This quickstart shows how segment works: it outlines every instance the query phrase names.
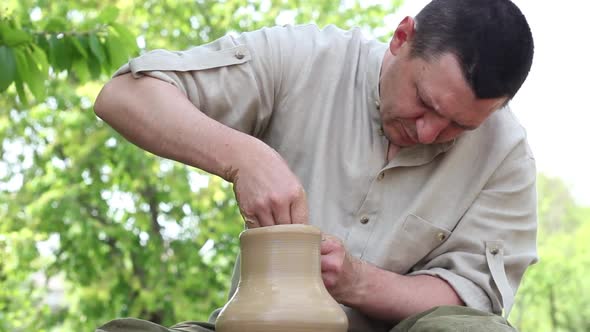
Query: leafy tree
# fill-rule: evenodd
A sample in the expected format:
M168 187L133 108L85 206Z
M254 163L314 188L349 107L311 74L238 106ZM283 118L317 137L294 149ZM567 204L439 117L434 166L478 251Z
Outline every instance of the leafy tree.
M538 238L540 262L527 272L519 292L512 319L521 332L533 331L537 332L590 331L590 280L588 276L588 266L590 266L590 208L577 205L563 182L558 179L539 175L538 182L539 204L539 234Z
M91 330L101 323L120 316L134 316L165 324L188 319L204 319L212 309L224 303L231 269L237 250L237 235L243 227L236 206L231 186L220 179L146 153L128 143L95 117L91 109L96 94L111 74L130 57L155 48L183 49L212 40L228 32L250 30L274 23L278 16L292 16L296 22L334 23L344 27L359 25L385 38L391 32L373 29L383 26L383 17L400 5L398 0L387 6L365 6L359 1L288 0L282 1L163 1L85 0L81 1L5 0L0 7L0 155L0 331L76 331ZM63 286L63 293L54 301L51 285Z
M111 5L100 11L89 12L86 8L73 9L66 3L48 8L50 15L44 16L43 3L9 2L7 9L0 19L0 70L3 74L0 78L0 92L5 91L13 82L22 104L27 104L28 96L25 86L39 102L46 98L46 85L51 73L65 72L72 81L83 82L100 78L101 73L109 74L126 60L128 55L136 51L135 39L126 27L115 21L120 11ZM33 10L25 10L32 5Z

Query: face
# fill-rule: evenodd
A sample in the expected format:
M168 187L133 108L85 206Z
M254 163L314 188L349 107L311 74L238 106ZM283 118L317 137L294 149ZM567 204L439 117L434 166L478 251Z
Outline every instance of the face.
M421 144L443 143L452 140L466 131L475 129L483 123L493 111L499 108L506 102L506 98L477 99L464 78L460 66L455 56L449 53L441 55L430 61L410 56L410 48L413 31L413 21L407 17L399 26L383 61L380 80L381 116L384 133L392 144L403 147ZM411 29L406 25L411 24Z

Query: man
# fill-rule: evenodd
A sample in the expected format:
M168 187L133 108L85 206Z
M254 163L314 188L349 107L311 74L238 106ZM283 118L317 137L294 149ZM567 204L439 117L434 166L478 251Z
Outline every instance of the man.
M240 210L249 228L292 223L310 223L323 229L325 240L322 245L322 276L329 293L345 308L352 331L434 331L505 331L513 330L499 314L508 315L524 270L536 260L536 225L535 166L523 130L506 106L525 80L532 62L533 42L528 24L518 8L508 0L434 0L414 18L406 17L397 28L389 45L364 39L357 28L346 32L330 26L320 31L316 26L276 27L219 39L213 43L181 52L154 51L131 61L106 85L95 102L96 113L135 144L158 155L217 174L233 184ZM144 321L127 319L110 322L97 331L211 331L213 324L187 322L168 329Z

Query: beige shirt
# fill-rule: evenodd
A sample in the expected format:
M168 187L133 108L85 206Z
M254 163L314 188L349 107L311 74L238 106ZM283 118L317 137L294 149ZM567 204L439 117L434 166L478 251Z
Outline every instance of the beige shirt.
M319 30L315 25L269 28L242 34L237 37L226 36L212 43L181 52L155 50L131 61L116 73L132 72L136 77L148 75L167 81L181 89L196 106L210 116L227 125L260 138L279 152L302 182L308 195L311 224L342 239L351 254L386 270L402 274L426 274L440 277L448 282L468 306L486 311L508 314L525 269L536 260L536 220L535 163L526 141L525 132L508 108L497 111L478 129L468 132L451 143L403 148L390 162L386 162L387 140L382 134L378 108L379 102L378 84L381 63L388 45L363 38L359 29L344 31L332 26ZM351 331L387 331L391 326L368 318L353 309L345 308L349 317Z

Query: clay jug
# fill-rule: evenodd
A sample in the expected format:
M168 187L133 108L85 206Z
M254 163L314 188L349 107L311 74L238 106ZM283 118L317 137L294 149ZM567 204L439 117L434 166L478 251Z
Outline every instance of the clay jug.
M314 226L293 224L295 225L279 225L246 230L240 234L241 261L240 266L240 278L236 292L220 313L216 323L216 332L347 332L348 320L342 309L327 291L321 278L320 254L321 232Z

